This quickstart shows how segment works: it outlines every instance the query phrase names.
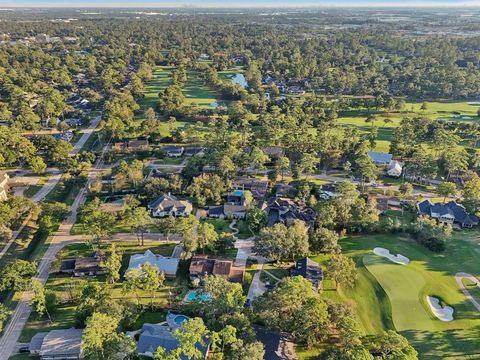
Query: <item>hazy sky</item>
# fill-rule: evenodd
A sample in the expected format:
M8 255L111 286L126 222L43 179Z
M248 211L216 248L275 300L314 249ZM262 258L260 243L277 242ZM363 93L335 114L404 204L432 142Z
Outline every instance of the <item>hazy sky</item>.
M141 0L137 1L127 0L29 0L0 0L0 6L47 6L70 7L85 6L104 7L146 7L179 6L194 5L199 7L204 6L217 6L226 7L231 6L238 7L269 6L267 7L286 6L353 6L351 5L364 6L372 5L381 6L451 6L455 7L468 6L480 6L480 0L394 0L162 0Z

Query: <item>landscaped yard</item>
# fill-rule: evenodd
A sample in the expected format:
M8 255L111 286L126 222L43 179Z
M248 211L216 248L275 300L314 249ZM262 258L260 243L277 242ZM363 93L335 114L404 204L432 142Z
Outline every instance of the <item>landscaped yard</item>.
M55 322L50 325L44 321L39 321L33 313L29 319L21 335L21 341L29 341L34 334L40 331L48 331L54 329L68 328L74 326L75 314L75 307L70 300L72 292L79 291L84 283L94 281L105 282L105 276L99 276L95 278L76 278L66 275L51 273L46 286L47 289L55 292L62 303L52 316ZM136 294L132 293L125 294L122 289L123 283L123 276L128 267L130 255L143 252L148 249L156 254L164 256L171 256L175 243L162 243L146 241L145 246L138 246L136 242L125 242L117 243L117 247L123 253L121 272L122 278L110 291L112 298L117 299L128 299L133 302L138 301L147 308L151 303L150 293L140 291ZM163 288L157 292L154 304L163 307L167 306L172 293L176 300L182 300L187 290L187 261L181 261L176 279L167 279ZM84 244L74 244L66 247L59 252L57 259L52 266L52 271L58 271L62 259L89 256L92 252L92 248ZM164 320L164 314L148 311L142 316L149 321L153 321L158 317Z
M382 235L348 238L341 242L344 253L354 258L358 266L359 276L353 289L342 292L324 291L324 296L350 303L356 310L362 327L366 334L394 328L407 337L419 352L421 359L455 359L480 358L479 336L480 316L459 290L454 279L454 274L459 271L470 273L478 277L480 273L480 264L478 260L480 233L476 231L457 232L448 245L447 251L442 254L435 254L406 237L399 235ZM426 303L426 295L436 296L446 304L454 308L454 320L450 322L442 322L435 317ZM394 254L401 254L409 258L411 262L407 265L398 265L372 253L374 247L384 247ZM325 256L320 256L314 260L325 263Z

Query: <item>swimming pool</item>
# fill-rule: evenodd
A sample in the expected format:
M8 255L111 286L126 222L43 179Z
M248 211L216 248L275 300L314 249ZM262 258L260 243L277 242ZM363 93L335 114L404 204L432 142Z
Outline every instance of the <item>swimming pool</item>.
M209 294L205 293L202 294L196 291L190 291L187 295L186 297L186 301L189 302L196 301L207 302L211 299L210 298Z
M187 316L183 315L177 315L176 317L175 315L174 322L178 325L180 325L185 321L189 319Z

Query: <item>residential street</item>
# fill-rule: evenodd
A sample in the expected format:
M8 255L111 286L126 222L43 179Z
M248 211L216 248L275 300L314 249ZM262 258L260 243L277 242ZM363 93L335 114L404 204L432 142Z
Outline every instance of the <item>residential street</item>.
M79 206L84 203L89 183L95 178L96 174L101 167L102 162L98 161L96 165L89 171L88 180L86 186L79 193L72 204L70 214L60 226L57 232L52 238L49 246L42 258L39 265L36 278L43 283L47 281L50 265L55 259L56 255L60 249L69 244L81 241L81 236L74 236L70 235L70 231L75 223ZM7 326L5 327L3 335L0 339L0 360L7 360L12 354L15 348L21 332L25 325L31 312L29 301L31 294L25 291L22 298L18 303ZM100 122L101 118L97 117L86 131L86 132L72 150L72 154L78 152L88 139ZM46 196L60 180L61 174L51 177L54 179L50 181L38 192L42 194L35 197L34 201L38 202ZM16 238L12 238L6 245L7 250ZM4 248L2 255L7 251Z
M61 178L63 173L58 170L53 170L52 174L47 181L43 186L31 199L35 203L42 201L53 189L57 185ZM82 136L74 146L69 155L74 155L80 151L85 144L88 139L95 131L99 124L101 120L101 114L93 120L87 129L85 129ZM12 238L6 243L4 247L0 252L0 258L2 258L14 242L25 226L29 219L28 217L18 230L14 232Z

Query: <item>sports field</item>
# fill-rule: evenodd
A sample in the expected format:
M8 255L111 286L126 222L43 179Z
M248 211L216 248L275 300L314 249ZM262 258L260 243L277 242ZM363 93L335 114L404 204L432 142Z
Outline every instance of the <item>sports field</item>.
M476 310L464 297L456 285L453 275L461 270L480 277L480 263L477 258L480 253L480 232L475 231L457 233L449 243L447 251L442 254L435 254L406 237L395 235L381 235L351 238L341 241L344 252L356 261L360 275L353 290L341 292L324 291L325 296L348 302L355 307L365 333L373 333L377 330L394 328L407 337L419 352L421 359L480 359L480 315ZM454 308L454 320L450 322L442 322L432 314L426 302L427 294L440 298L442 302ZM411 262L407 265L395 264L384 258L373 255L372 249L376 247L383 247L390 250L392 254L401 254L409 258Z

